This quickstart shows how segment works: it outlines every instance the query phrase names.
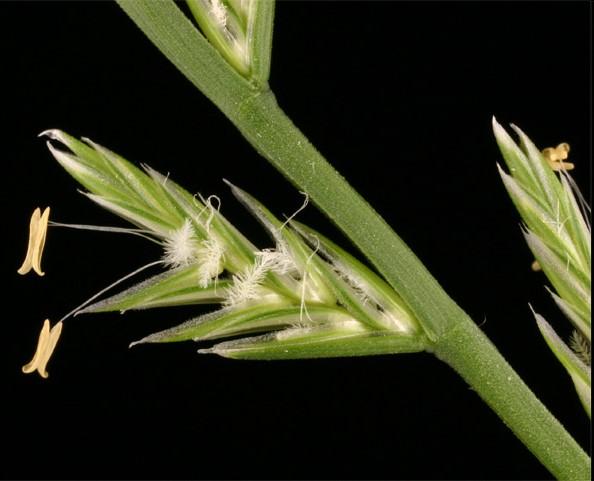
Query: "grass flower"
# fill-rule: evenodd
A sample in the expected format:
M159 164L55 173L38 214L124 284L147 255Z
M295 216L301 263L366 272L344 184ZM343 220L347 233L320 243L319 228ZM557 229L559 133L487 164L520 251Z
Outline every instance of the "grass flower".
M274 2L270 1L250 0L187 0L186 2L192 15L197 22L204 35L232 67L241 75L257 83L263 83L267 81L269 66L269 55L263 54L262 51L270 50L272 14L274 7Z
M31 217L30 222L28 246L24 262L17 272L22 275L26 274L33 270L40 276L45 276L41 268L41 260L45 243L50 212L50 208L48 206L43 212L38 208L35 209Z
M249 194L230 184L232 193L246 206L268 231L274 243L273 247L258 249L221 215L219 198L194 196L169 179L147 166L140 170L118 155L87 139L82 142L57 129L43 133L49 138L48 147L58 162L89 191L85 195L94 202L134 224L132 229L56 223L49 225L139 235L163 246L163 255L110 284L62 318L59 325L70 316L85 313L200 304L218 304L219 308L178 325L147 336L132 344L186 341L201 341L237 337L234 341L220 343L200 351L234 358L267 359L346 356L419 351L425 348L425 336L422 328L403 301L385 282L369 269L316 232L294 221L294 215L282 222ZM104 293L152 266L164 268L163 272L108 298L98 300Z
M190 220L187 217L180 228L172 231L169 237L164 240L164 249L163 262L172 267L176 267L187 266L194 262L197 254L198 246Z
M591 414L591 361L590 357L591 335L591 229L589 219L589 209L571 176L566 172L575 166L567 161L570 146L566 143L539 151L530 140L519 128L512 126L520 138L520 144L516 144L500 125L493 118L493 128L497 142L511 174L507 174L499 167L504 184L524 222L524 236L536 260L533 270L542 269L556 292L550 291L555 302L575 328L569 348L541 315L533 311L540 331L551 349L570 375L586 412Z

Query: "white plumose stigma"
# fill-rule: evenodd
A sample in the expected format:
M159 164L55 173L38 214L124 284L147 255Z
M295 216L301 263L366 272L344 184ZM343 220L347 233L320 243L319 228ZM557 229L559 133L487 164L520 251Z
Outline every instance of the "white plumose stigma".
M217 23L220 28L225 28L227 23L227 13L225 5L219 0L210 0L210 10L214 19Z
M200 266L198 283L200 287L206 288L212 279L216 279L223 269L224 251L224 245L214 237L201 242L196 254L196 259Z
M196 242L194 230L190 220L186 219L180 228L171 232L170 236L164 242L164 248L163 263L172 268L186 266L196 261L199 244Z
M278 243L276 249L266 249L259 253L258 254L259 257L266 257L263 261L268 263L271 267L270 270L282 275L297 272L297 267L294 260L291 255L286 243Z
M256 253L256 259L254 263L243 272L233 276L233 283L226 292L226 299L224 303L227 307L238 305L244 302L262 297L262 293L261 285L268 273L271 272L282 274L286 273L290 267L294 265L293 261L288 255L272 249L270 250L263 250Z

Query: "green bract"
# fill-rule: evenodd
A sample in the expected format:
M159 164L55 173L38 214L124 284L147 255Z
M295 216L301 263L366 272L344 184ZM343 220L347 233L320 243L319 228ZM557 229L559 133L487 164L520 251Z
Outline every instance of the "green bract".
M567 346L540 314L535 313L538 326L548 345L571 376L580 399L587 413L591 416L591 381L590 358L591 332L591 230L588 218L588 209L572 178L564 169L560 169L558 177L547 163L542 154L519 128L512 126L520 138L519 147L493 118L493 127L497 142L510 172L506 174L499 166L499 171L508 192L525 223L524 234L529 247L558 294L551 292L554 300L576 329L574 336L579 356Z

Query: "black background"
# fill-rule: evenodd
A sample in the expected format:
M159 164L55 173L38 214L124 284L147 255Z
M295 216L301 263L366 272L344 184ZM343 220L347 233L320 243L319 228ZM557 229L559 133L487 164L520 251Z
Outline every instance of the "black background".
M2 63L3 279L1 473L4 478L343 478L544 479L550 475L454 372L428 354L290 362L243 362L197 355L194 343L126 348L129 342L205 311L199 308L77 317L66 324L46 380L20 374L21 365L30 359L43 318L56 319L108 283L161 254L139 238L51 229L44 259L45 278L15 274L25 250L29 214L35 206L52 205L52 219L65 222L122 224L75 192L77 185L52 159L37 134L47 128L61 128L74 135L87 136L136 162L146 162L194 191L221 196L223 214L263 247L268 239L220 181L224 176L255 195L277 214L291 214L303 198L239 136L234 127L155 49L114 2L1 2L0 9ZM277 6L271 85L282 107L318 148L377 209L414 250L447 291L478 323L532 388L584 446L589 447L589 427L568 378L541 340L526 303L531 302L563 333L567 325L546 295L543 276L530 271L531 257L521 235L518 219L495 171L499 156L490 128L491 116L520 125L540 147L570 142L578 182L586 189L590 176L590 8L588 2L281 2ZM349 245L312 206L299 219Z

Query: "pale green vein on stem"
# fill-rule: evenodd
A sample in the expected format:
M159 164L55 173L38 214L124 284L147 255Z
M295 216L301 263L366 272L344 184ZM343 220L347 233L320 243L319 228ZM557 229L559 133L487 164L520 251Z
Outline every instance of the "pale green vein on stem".
M589 458L559 423L538 400L473 322L448 296L412 252L387 224L371 207L320 154L295 126L279 107L272 93L267 90L258 90L234 71L194 27L172 1L119 0L119 4L149 38L185 76L209 98L233 122L252 145L300 189L308 193L312 201L348 236L407 303L424 327L438 357L453 367L497 413L522 441L557 478L564 479L589 479Z

